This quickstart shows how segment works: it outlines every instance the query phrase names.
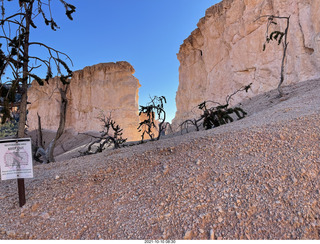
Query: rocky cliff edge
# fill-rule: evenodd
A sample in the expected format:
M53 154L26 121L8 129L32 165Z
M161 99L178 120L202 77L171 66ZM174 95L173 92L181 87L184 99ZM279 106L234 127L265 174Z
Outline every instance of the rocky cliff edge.
M240 94L232 100L234 105L246 98L268 91L277 87L280 77L280 70L283 48L275 43L270 43L263 53L263 45L265 41L267 18L258 18L265 15L290 16L290 24L288 38L289 43L285 67L285 78L284 85L292 84L297 82L320 77L320 23L318 19L320 12L320 2L308 0L287 1L279 0L225 0L206 10L205 16L199 21L198 26L184 42L181 46L177 56L180 62L179 75L179 86L176 97L177 112L173 124L176 126L186 119L197 116L196 106L205 100L212 100L221 103L225 101L226 96L234 92L242 86L253 83L252 89L246 94ZM283 31L286 26L286 22L278 19L276 28Z

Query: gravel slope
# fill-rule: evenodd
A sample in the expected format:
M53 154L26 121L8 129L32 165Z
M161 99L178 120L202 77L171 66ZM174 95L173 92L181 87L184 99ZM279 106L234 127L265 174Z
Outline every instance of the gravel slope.
M35 179L26 179L27 204L22 208L18 208L18 202L16 180L0 181L0 239L320 239L320 150L319 146L320 132L320 80L314 80L287 87L283 90L290 94L280 100L274 91L261 95L243 103L250 116L242 120L208 131L196 132L145 144L47 165L39 165L34 167Z

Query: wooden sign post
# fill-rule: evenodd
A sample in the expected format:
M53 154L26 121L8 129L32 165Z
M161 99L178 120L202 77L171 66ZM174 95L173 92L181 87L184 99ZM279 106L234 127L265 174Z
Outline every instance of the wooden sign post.
M24 206L26 202L25 193L25 188L24 179L17 179L18 187L19 201L19 205L20 207Z
M25 192L24 178L33 178L33 165L31 143L31 138L22 138L20 139L14 139L0 140L0 156L1 176L1 180L17 179L18 187L19 202L19 206L22 207L26 203Z

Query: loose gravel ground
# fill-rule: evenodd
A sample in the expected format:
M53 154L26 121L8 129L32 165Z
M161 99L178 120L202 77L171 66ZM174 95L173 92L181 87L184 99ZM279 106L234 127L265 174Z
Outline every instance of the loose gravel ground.
M277 98L275 90L242 103L249 114L248 118L208 131L195 132L141 145L104 152L100 154L44 165L37 165L34 169L35 179L26 179L27 204L22 208L18 207L17 185L15 180L0 181L0 239L320 239L320 150L319 146L320 132L320 80L313 80L286 87L284 91L290 93L283 98Z

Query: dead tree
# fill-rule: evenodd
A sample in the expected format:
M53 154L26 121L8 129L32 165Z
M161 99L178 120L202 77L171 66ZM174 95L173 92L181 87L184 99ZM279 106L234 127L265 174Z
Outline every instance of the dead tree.
M62 88L58 88L60 95L61 100L60 103L60 115L59 126L54 139L50 142L48 147L45 149L42 138L41 119L41 117L37 113L38 119L38 137L37 150L35 155L36 157L41 156L45 157L43 162L46 163L55 162L54 155L54 150L57 142L64 132L66 120L66 115L68 102L67 95L68 90L70 83L66 83L65 85L62 85Z
M183 133L184 128L188 134L189 132L189 124L193 125L196 129L196 131L199 131L200 129L201 124L197 124L203 119L201 118L199 119L188 119L183 122L180 125L180 130L182 135Z
M244 118L247 114L242 108L238 107L229 107L231 99L235 95L239 92L244 91L248 92L251 87L252 83L248 85L242 87L230 95L226 96L226 104L221 104L217 102L211 101L205 101L198 105L198 109L202 110L202 114L201 114L200 118L191 120L191 119L186 120L180 124L181 130L182 132L182 126L186 126L186 129L188 133L188 125L191 124L195 126L197 131L199 131L199 123L203 120L202 125L206 130L214 128L234 121L231 115L235 114L239 120L240 119ZM207 107L209 106L207 105L212 103L218 106Z
M37 112L38 122L38 126L37 141L37 147L41 147L44 148L43 141L43 136L41 122L41 118Z
M142 138L141 142L143 142L145 133L148 134L151 140L155 140L155 139L154 131L157 130L157 126L155 124L156 119L160 122L158 128L158 134L156 138L156 140L159 140L164 129L163 124L165 123L166 117L166 113L164 109L164 103L166 103L166 98L163 96L160 97L154 96L149 103L145 106L140 106L139 113L139 117L142 113L147 115L147 119L139 123L139 127L137 128L139 132L142 132ZM157 118L154 116L157 115Z
M49 162L53 162L55 161L53 153L54 153L54 149L58 140L64 132L66 120L66 115L68 102L67 95L68 90L69 86L70 83L66 83L62 88L59 88L60 98L61 96L60 111L60 117L58 131L57 129L56 135L52 143L50 148L49 146L49 153L48 158Z
M24 137L27 117L27 96L28 88L31 79L36 80L40 85L44 85L44 81L36 75L35 70L43 65L47 68L46 82L52 77L52 66L56 67L62 83L66 83L67 78L71 77L72 73L65 62L61 59L64 58L72 62L68 55L40 42L30 40L30 34L34 32L37 27L37 19L42 18L45 24L51 27L55 32L59 27L52 17L51 6L51 0L33 0L5 1L0 1L2 16L0 20L0 39L2 43L0 43L0 76L2 83L6 83L11 84L10 92L14 94L18 93L21 94L21 100L19 104L19 114L18 137ZM35 56L30 53L30 47L35 46L44 48L48 53L49 58L45 59ZM67 17L72 21L72 15L75 11L75 7L64 0L58 0L65 8ZM8 72L11 73L12 78L5 82L3 80L3 75ZM64 66L68 74L63 76L59 66ZM9 11L16 7L19 11L6 15ZM7 7L6 4L16 4L16 6Z
M290 21L290 16L288 17L277 16L271 15L266 15L259 17L257 20L261 18L266 18L268 19L267 23L266 38L265 42L263 45L263 50L264 52L266 48L266 44L267 44L274 40L277 41L277 42L279 46L282 42L283 50L281 65L281 69L280 80L277 88L279 93L279 95L281 98L284 94L282 90L281 86L284 81L284 72L286 55L287 49L289 44L287 39L288 37L288 33ZM277 25L277 23L275 19L285 20L286 22L286 27L284 31L284 32L278 30L274 31L272 31L269 35L269 30L271 25Z
M117 125L114 119L112 119L112 114L110 111L109 116L106 117L104 113L102 111L98 118L102 123L103 125L103 131L99 132L102 134L99 136L95 136L87 134L84 134L94 138L99 139L94 141L89 144L87 150L84 152L80 152L80 156L86 155L95 154L103 151L106 147L110 147L113 143L115 149L117 149L121 147L121 145L127 141L127 138L122 138L123 132L123 128L122 130L118 124ZM92 146L97 145L97 148L93 151Z
M163 127L162 131L164 135L165 133L165 135L169 133L168 132L167 133L168 129L170 134L171 133L173 133L173 130L171 124L169 122L165 122L162 126Z

